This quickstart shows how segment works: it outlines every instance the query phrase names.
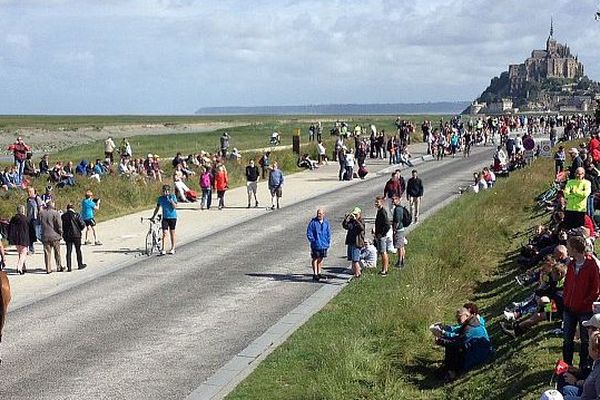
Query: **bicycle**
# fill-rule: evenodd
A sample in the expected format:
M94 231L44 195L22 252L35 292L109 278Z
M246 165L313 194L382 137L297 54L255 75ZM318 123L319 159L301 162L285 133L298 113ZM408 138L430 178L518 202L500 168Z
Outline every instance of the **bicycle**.
M150 221L149 228L145 240L145 255L150 256L155 252L153 251L160 252L161 248L162 237L160 225L161 215L157 215L154 219L141 217L141 224L145 220Z

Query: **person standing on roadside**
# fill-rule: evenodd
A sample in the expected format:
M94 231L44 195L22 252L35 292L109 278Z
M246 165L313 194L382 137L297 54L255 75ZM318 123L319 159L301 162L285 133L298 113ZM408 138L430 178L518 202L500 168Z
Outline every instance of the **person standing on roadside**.
M572 162L570 167L569 168L569 179L575 179L576 177L576 170L583 167L583 161L580 155L580 154L579 150L575 147L574 147L569 150L569 155L571 156Z
M11 218L8 228L8 241L10 245L15 245L16 247L18 257L17 262L17 273L23 275L26 271L27 250L30 244L30 230L26 215L25 214L25 207L22 205L17 206L17 214Z
M156 206L151 219L153 222L160 208L162 208L162 216L161 227L163 232L161 246L162 246L160 254L163 255L167 254L165 249L167 232L169 232L171 244L171 248L168 253L169 254L175 254L176 238L176 233L175 233L177 218L176 207L177 209L177 200L175 195L171 193L171 189L169 185L163 185L162 190L162 195L158 197Z
M388 244L388 236L391 226L391 220L389 211L384 202L384 196L377 196L375 200L375 207L377 211L375 219L375 226L373 232L375 236L375 245L382 261L382 269L380 273L383 276L388 276L389 260L388 250L390 250Z
M55 205L53 201L46 202L46 208L40 211L40 221L42 228L42 241L44 249L44 261L47 274L53 273L51 257L53 251L58 273L64 271L61 260L60 247L60 243L62 236L62 223L60 214L55 209Z
M255 202L255 207L258 207L259 203L257 199L257 183L260 176L260 172L253 159L251 159L246 167L245 173L247 182L247 187L248 201L247 208L251 208L252 195Z
M105 159L109 160L111 164L114 162L114 152L116 148L116 145L113 140L112 137L109 137L105 140L104 145L104 149Z
M319 208L316 213L316 217L312 218L308 225L306 234L311 248L311 253L313 276L313 281L318 281L321 279L325 279L325 277L322 273L323 260L327 257L327 252L331 244L331 234L329 221L325 217L325 211L323 208Z
M587 329L582 325L583 321L589 320L593 315L593 303L597 301L600 294L600 276L598 272L598 263L593 256L586 251L586 240L580 236L573 236L568 239L567 243L568 253L574 259L567 265L567 272L564 282L563 341L563 359L568 365L573 365L574 341L576 326L579 325L580 331L580 341L579 366L581 370L589 370L591 366L588 350L589 337Z
M407 199L409 203L411 218L414 223L418 223L420 211L421 202L424 191L422 180L418 177L418 173L416 169L412 170L412 177L408 180L406 189Z
M93 199L93 193L89 190L85 192L85 196L81 203L81 216L86 226L85 239L84 245L88 245L92 243L88 239L88 234L91 229L93 236L95 245L102 245L102 243L98 240L95 228L96 224L95 217L95 211L99 210L100 199Z
M66 263L68 272L72 272L72 256L73 246L75 249L77 262L79 270L86 268L86 264L83 263L83 258L81 250L81 244L82 232L86 225L82 218L74 209L73 204L69 203L66 208L66 211L61 216L63 231L62 235L66 245Z
M402 177L399 168L391 174L391 178L387 181L383 192L383 196L385 199L387 207L391 210L392 206L392 199L394 195L402 196L405 190L405 183Z
M264 153L263 154L259 160L259 164L261 168L261 177L262 179L266 179L270 168L270 151L268 151Z
M409 226L412 221L410 215L404 206L401 205L401 197L394 195L393 200L394 207L392 219L392 223L394 247L397 249L397 260L395 266L397 268L403 268L405 263L405 228Z
M585 179L585 169L582 166L575 171L575 179L569 179L567 182L563 191L566 202L565 213L565 224L567 229L584 226L588 203L588 198L591 194L591 182Z
M347 230L345 241L347 248L347 260L351 262L353 274L355 278L361 278L361 268L360 264L361 258L361 250L365 244L364 236L365 234L365 224L362 217L362 211L359 207L355 207L351 213L346 215L342 223L343 228Z
M36 241L41 239L41 226L39 220L39 213L44 205L44 203L41 198L37 194L35 188L30 186L27 189L28 196L26 206L26 213L29 226L29 253L34 254L35 252L34 244Z
M206 167L202 167L199 182L200 187L202 191L201 208L202 209L206 208L208 210L210 209L212 198L213 174L212 176L210 168Z
M282 188L284 181L284 177L282 172L278 167L278 163L274 162L272 166L270 171L268 185L271 196L272 202L271 210L275 210L275 201L277 209L281 208L280 207L280 199L282 196Z
M220 165L217 167L217 171L215 175L215 188L217 192L218 202L218 209L221 210L225 207L224 199L225 193L228 188L228 176L227 171L224 165Z

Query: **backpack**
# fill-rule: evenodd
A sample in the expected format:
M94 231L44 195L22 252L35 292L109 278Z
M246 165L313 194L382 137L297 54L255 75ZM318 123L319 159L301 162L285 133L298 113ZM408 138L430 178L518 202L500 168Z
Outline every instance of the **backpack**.
M411 225L412 221L412 218L409 211L408 211L406 207L402 207L403 209L402 219L402 223L403 227L407 227Z
M200 187L206 189L211 187L211 177L209 173L205 173L201 175L200 180Z

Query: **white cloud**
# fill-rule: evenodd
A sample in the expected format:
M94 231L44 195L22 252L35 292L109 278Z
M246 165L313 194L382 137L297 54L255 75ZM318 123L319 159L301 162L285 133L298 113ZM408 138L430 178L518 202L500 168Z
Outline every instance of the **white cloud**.
M550 16L554 14L556 38L567 41L585 64L590 77L600 80L599 56L595 50L600 39L600 25L593 22L596 0L558 0L551 2L539 0L428 0L276 1L112 0L100 2L87 0L17 1L0 0L0 22L8 33L0 44L0 69L4 78L0 88L6 95L0 101L3 112L36 112L50 104L57 112L78 113L93 112L171 112L188 113L200 106L232 104L275 104L444 100L468 100L480 93L494 76L506 69L508 64L524 61L533 48L543 48L548 31ZM9 95L19 93L19 101Z

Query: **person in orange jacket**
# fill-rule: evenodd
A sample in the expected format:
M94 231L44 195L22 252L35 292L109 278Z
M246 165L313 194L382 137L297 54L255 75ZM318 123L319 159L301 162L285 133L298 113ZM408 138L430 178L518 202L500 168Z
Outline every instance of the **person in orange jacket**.
M225 193L228 188L228 176L227 171L224 165L220 165L217 169L215 176L215 187L217 191L217 195L219 204L218 207L221 211L225 206L224 199Z

